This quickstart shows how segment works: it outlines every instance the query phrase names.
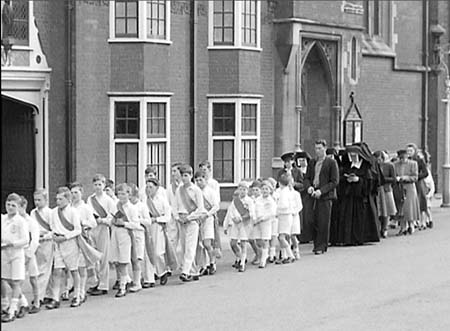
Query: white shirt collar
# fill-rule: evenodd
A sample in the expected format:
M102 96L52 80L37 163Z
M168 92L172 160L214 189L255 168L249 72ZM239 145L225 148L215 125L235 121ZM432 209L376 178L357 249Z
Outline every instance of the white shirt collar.
M360 169L362 163L362 159L358 159L360 160L356 163L354 162L352 162L351 167L353 167L359 169Z

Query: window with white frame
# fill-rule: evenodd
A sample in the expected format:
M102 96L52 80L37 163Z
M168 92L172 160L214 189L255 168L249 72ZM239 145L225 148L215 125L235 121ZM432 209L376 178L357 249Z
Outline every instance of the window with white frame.
M158 172L158 178L163 186L166 184L168 175L169 156L169 98L146 98L114 98L112 101L112 108L114 113L112 129L113 133L113 141L111 150L112 158L112 165L111 169L115 182L119 183L123 182L134 183L140 186L145 185L144 180L144 172L147 165L155 166Z
M209 46L212 48L247 48L260 49L260 1L254 0L245 0L239 1L225 0L213 1L209 1Z
M209 112L210 124L209 128L210 138L209 152L210 158L213 168L213 177L222 184L235 184L244 179L256 179L259 175L259 100L249 99L214 99L209 102Z
M127 41L131 42L142 41L155 42L170 43L170 1L166 0L151 0L147 1L127 0L117 0L111 1L110 10L110 21L115 23L110 24L110 41L115 42L122 42Z

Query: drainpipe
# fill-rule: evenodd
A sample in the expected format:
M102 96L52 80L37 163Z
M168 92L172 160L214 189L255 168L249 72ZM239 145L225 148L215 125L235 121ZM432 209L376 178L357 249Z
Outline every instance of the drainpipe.
M73 36L75 19L75 15L74 11L75 7L75 0L66 0L66 79L65 83L66 91L66 163L66 182L69 183L73 181L75 177L75 143L76 139L75 116L75 108L73 105L73 91L74 81L73 68L74 64L73 57L73 48L74 40Z
M190 56L191 60L190 73L191 80L190 89L191 98L190 111L190 163L195 169L197 164L195 164L197 155L196 142L196 128L197 120L196 116L197 110L197 70L196 66L197 60L197 36L198 14L197 16L198 8L198 2L195 0L191 0L191 7L190 18L191 22L190 26L191 42Z
M423 59L423 63L425 67L423 86L423 107L422 114L423 118L422 125L422 148L424 151L428 151L428 119L429 97L429 36L430 32L429 21L429 0L424 0L423 4L424 10L424 30L423 53L424 51Z

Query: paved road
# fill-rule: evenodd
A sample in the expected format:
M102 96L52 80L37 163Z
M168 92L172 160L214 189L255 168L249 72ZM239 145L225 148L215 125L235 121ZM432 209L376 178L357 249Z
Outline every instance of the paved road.
M316 256L311 254L311 245L301 245L302 258L293 265L269 266L264 271L250 266L245 273L235 272L230 266L233 259L228 248L220 261L217 275L202 278L197 282L184 284L175 277L171 278L165 287L160 286L118 299L113 297L113 292L102 298L90 297L84 305L77 309L69 308L67 304L55 311L45 311L2 326L2 330L85 330L283 330L450 330L450 210L434 208L435 228L403 237L390 237L379 244L360 247L347 247L331 248L326 255Z

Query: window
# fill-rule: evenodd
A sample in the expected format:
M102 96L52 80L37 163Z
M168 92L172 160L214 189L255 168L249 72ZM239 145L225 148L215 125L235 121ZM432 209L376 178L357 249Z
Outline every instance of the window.
M166 34L165 32L166 28L165 24L166 10L166 1L157 0L155 1L147 1L147 38L155 38L164 39Z
M209 1L209 44L210 48L247 48L259 50L260 46L260 1L254 0L233 1L231 0L221 0L219 1Z
M357 77L357 48L356 39L357 38L353 37L351 43L351 52L350 57L351 61L350 66L350 76L352 80L356 81Z
M28 0L13 0L10 3L9 11L4 1L1 1L1 6L2 34L4 33L13 38L12 44L22 46L29 46L29 21L30 5Z
M166 43L170 44L170 1L164 0L140 1L134 0L116 0L111 2L110 9L110 20L115 23L110 25L110 42L130 42L143 41L161 43Z
M135 98L116 98L112 99L112 108L114 112L112 130L113 130L112 161L111 170L114 178L117 183L124 182L137 184L139 186L145 185L143 175L147 165L152 165L156 167L158 171L158 178L163 186L168 180L169 151L170 153L169 138L170 129L169 112L169 98L160 97L156 98L151 97Z
M236 184L243 179L256 179L259 175L259 100L249 99L210 99L210 141L209 150L210 160L213 166L213 176L222 184Z
M116 37L138 37L138 1L132 1L126 0L124 1L115 1L115 29Z
M368 35L372 36L382 36L382 20L383 10L382 1L376 0L367 0L365 3L365 11L366 31Z
M257 9L256 11L257 4L257 0L244 0L242 3L243 8L242 13L242 44L249 46L256 46L256 39L257 31L256 27Z
M233 45L234 41L234 5L233 1L226 0L224 1L214 1L214 45Z

